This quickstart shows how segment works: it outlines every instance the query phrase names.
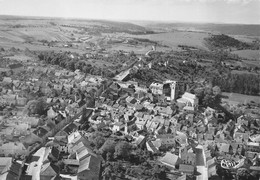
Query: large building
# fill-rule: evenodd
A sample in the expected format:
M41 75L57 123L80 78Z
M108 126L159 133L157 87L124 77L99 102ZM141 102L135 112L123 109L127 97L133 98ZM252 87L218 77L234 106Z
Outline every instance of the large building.
M178 95L178 85L176 81L168 80L167 80L162 83L152 83L150 86L150 88L153 94L165 95L166 99L169 101L176 99Z

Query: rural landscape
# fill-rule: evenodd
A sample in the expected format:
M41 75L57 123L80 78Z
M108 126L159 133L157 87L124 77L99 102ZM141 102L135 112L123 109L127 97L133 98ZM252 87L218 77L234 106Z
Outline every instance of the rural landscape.
M78 18L61 18L0 15L0 180L159 180L260 180L260 25L256 24L201 23L149 21L129 21L101 20Z

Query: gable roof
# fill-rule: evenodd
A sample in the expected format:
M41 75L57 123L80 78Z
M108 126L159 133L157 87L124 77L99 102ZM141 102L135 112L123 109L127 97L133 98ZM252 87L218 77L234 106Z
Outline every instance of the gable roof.
M65 132L69 135L70 134L74 131L72 130L76 130L77 128L77 127L73 122L71 123L66 126L65 127L63 130Z
M225 153L229 152L230 144L222 143L219 150L221 152L225 152Z
M166 153L166 154L160 161L165 164L170 166L175 167L176 164L177 166L180 162L180 158L176 155L169 152Z
M43 163L40 174L42 176L51 176L53 177L57 175L58 173L59 175L59 167L49 162L48 162L44 164Z
M7 163L6 166L2 171L0 177L0 179L11 180L18 180L20 175L20 173L22 166L21 164L15 161L8 161L8 165Z
M187 99L185 98L192 99L196 99L196 95L194 94L188 93L190 92L185 92L182 96L182 98L183 98Z
M78 169L78 173L85 172L83 171L88 171L88 172L97 176L97 177L99 176L100 168L101 159L98 157L92 156L90 156L84 159L85 160L80 161L80 164Z
M0 175L1 173L1 172L5 170L7 165L10 165L12 162L12 158L10 157L1 157L0 160Z
M52 147L51 152L51 153L54 157L58 159L60 154L59 150L55 147Z

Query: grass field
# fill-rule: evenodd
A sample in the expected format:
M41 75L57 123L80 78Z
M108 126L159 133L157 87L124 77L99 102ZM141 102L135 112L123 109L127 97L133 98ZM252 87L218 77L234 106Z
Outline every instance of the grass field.
M260 51L258 50L237 50L239 51L234 51L231 53L236 54L239 56L243 58L251 59L255 59L260 61Z
M136 54L142 55L146 53L147 52L152 49L152 46L143 46L139 45L137 46L133 46L125 44L116 44L118 45L114 45L108 49L112 51L115 50L123 50L129 52L133 51ZM157 47L157 51L165 51L170 50L173 48L161 47Z
M19 54L12 56L8 56L4 58L8 58L12 60L25 61L26 63L27 60L31 60L30 61L34 58L25 55Z
M208 37L209 36L208 33L193 32L183 31L174 31L176 32L161 33L157 34L143 35L135 36L136 38L140 38L149 39L153 41L157 41L160 42L165 45L172 47L176 47L179 45L184 45L196 47L204 49L207 49L206 45L204 43L204 38Z
M253 101L257 103L260 103L260 96L254 96L246 95L235 93L229 93L223 92L222 94L223 96L227 96L228 98L229 99L224 99L223 97L222 101L226 102L231 101L229 102L240 103L247 103L251 101Z
M259 36L253 36L239 35L229 35L232 37L240 41L248 43L251 43L255 40L259 38L260 38Z

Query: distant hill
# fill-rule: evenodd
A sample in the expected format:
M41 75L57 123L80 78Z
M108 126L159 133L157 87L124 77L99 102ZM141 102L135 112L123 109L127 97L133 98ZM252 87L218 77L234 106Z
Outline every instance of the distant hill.
M18 16L14 16L0 15L0 25L11 24L16 28L21 28L31 26L42 25L49 26L50 21L52 26L53 25L62 25L66 24L67 26L74 27L82 28L86 27L90 27L99 31L110 32L124 32L128 33L145 34L153 33L152 31L147 28L132 23L126 22L113 21L105 20L80 19L67 18L43 17L38 17Z
M152 22L154 23L145 22L147 23L139 23L147 27L152 28L156 28L160 27L162 29L177 29L201 31L214 32L216 33L217 32L222 34L237 35L260 36L260 25L253 25L233 24L222 24L202 23L158 23Z

